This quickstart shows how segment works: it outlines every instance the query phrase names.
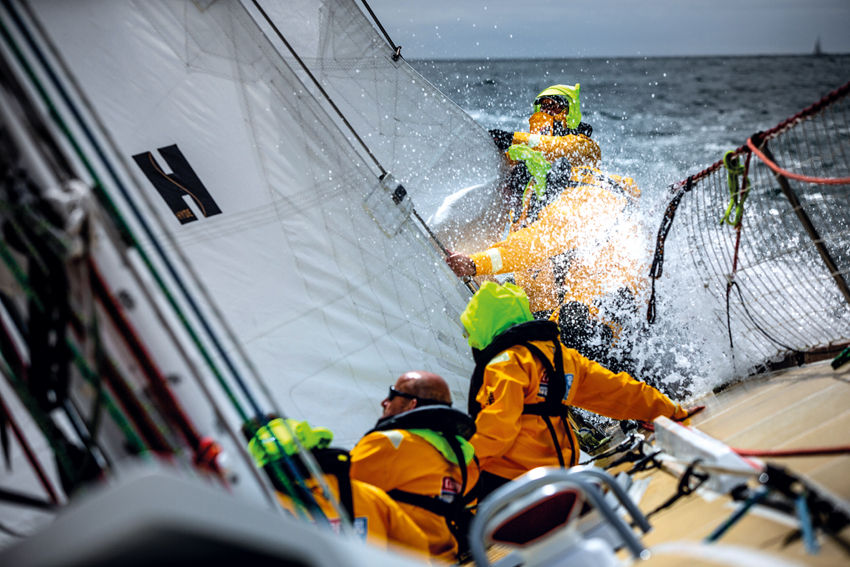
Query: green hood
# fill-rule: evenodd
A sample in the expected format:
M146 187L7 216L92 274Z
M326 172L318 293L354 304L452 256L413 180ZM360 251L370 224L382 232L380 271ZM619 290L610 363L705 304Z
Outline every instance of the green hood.
M291 456L298 452L299 448L292 436L297 437L302 447L306 450L327 448L334 437L330 430L320 427L312 428L307 421L299 421L292 419L275 418L266 425L259 428L254 436L249 442L249 450L257 466L261 467L284 456Z
M468 335L468 342L471 347L481 350L487 347L495 337L515 325L533 320L527 296L523 290L514 284L508 283L499 285L492 281L485 281L474 295L460 317L462 323Z
M580 98L580 84L576 83L574 86L562 85L554 85L547 88L536 96L534 106L534 112L541 111L537 101L542 97L548 96L551 97L560 97L566 100L569 104L569 110L567 114L566 123L569 128L577 128L581 121Z

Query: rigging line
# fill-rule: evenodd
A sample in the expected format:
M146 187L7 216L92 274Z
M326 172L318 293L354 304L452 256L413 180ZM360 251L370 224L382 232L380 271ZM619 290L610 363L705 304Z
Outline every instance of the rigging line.
M809 176L794 173L782 168L758 149L752 139L748 138L746 143L751 152L754 154L772 170L778 175L799 181L809 183L827 185L837 185L850 184L850 177L840 178L825 178Z
M159 309L155 309L156 315L163 324L168 336L188 366L190 374L195 377L196 382L204 396L209 403L218 421L223 427L237 448L237 452L243 459L254 478L262 488L263 492L270 504L273 504L276 510L281 510L274 495L269 489L261 473L257 468L240 437L230 424L208 386L207 382L201 378L200 372L195 365L193 358L189 357L183 346L177 339L171 327L166 324ZM142 286L141 290L145 297L152 305L157 305L146 287ZM116 300L114 295L103 280L104 292L111 302ZM130 262L132 274L138 281L140 277ZM100 278L100 272L92 261L92 268ZM120 304L117 305L120 311Z
M2 342L0 342L0 374L4 375L22 403L41 431L53 451L60 470L70 478L75 474L73 468L70 457L65 446L59 443L59 439L65 439L64 435L58 428L52 418L45 412L34 398L26 385L25 379L18 375L6 357L6 351L2 347ZM11 331L7 326L5 320L1 320L0 327L4 333L0 336L0 340L5 339L10 342L12 353L17 360L17 367L24 371L26 370L26 363L23 359L23 355L14 344L11 338Z
M98 142L42 52L9 0L2 0L19 29L79 126L126 202L171 276L236 381L246 391L244 381L195 301L145 219ZM204 359L217 378L242 419L247 421L247 415L225 382L222 374L202 343L147 254L132 234L129 226L107 194L92 165L64 122L55 106L4 26L0 26L4 37L26 70L58 125L95 181L95 188L112 216L118 223L124 235L138 252L171 306L196 345ZM245 392L257 416L263 414L252 395Z
M102 368L98 373L94 370L76 346L69 339L68 344L74 362L80 373L95 391L95 399L93 403L92 421L86 424L86 429L93 440L96 434L100 420L100 408L105 406L113 420L125 436L130 449L136 454L145 454L148 448L142 438L141 427L132 420L128 409L121 410L113 397L106 389L104 382L104 376L107 372Z
M369 13L375 23L384 36L393 51L393 55L392 57L393 61L397 61L401 56L401 46L394 43L380 21L371 8L366 0L360 0Z
M360 136L309 68L286 39L278 27L257 0L252 0L252 3L261 14L278 38L285 46L292 56L305 72L328 103L360 145L372 160L374 164L380 171L381 176L387 173L383 166L365 142Z
M375 166L379 169L381 178L388 173L369 147L354 128L310 69L304 62L284 36L281 31L264 9L259 4L258 0L252 0L253 4L260 13L277 36L308 76L325 99L355 139L372 160ZM413 214L418 222L445 257L450 256L449 252L436 235L428 226L415 209L412 209ZM478 287L469 280L464 280L464 284L473 294ZM399 46L396 53L401 54ZM394 61L398 58L394 56Z
M92 279L95 295L120 335L124 343L130 351L153 388L160 402L164 406L167 415L177 422L176 424L193 450L197 451L201 436L189 418L180 406L167 384L164 377L130 323L117 304L117 300L109 293L102 275L93 260L89 258L89 268L92 274Z
M38 477L40 482L50 498L51 502L56 505L60 505L60 500L52 483L46 474L40 462L36 459L35 454L28 441L24 436L13 415L6 404L1 394L0 397L0 409L5 413L8 423L11 428L13 433L21 446L25 456Z
M758 331L762 333L765 337L775 344L791 352L800 354L804 354L803 352L786 345L773 337L758 324L750 312L742 295L742 291L737 281L732 281L729 285L729 290L733 287L735 288L738 294L741 306L742 306L747 317L752 323ZM727 297L727 319L728 317L728 295Z
M144 448L144 445L130 426L124 415L118 409L113 400L102 388L100 381L99 373L93 371L87 360L81 354L69 337L65 336L64 343L68 347L75 365L83 376L92 386L97 393L94 417L96 427L100 405L100 396L104 395L107 408L117 425L121 429L130 445L135 449ZM12 269L18 282L27 297L38 297L32 286L30 278L20 269ZM13 223L17 236L24 241L28 241L37 236L44 238L44 234L37 230L29 231L23 229L20 223ZM42 219L38 218L28 207L24 206L23 219L27 220L30 227L38 227ZM95 429L86 424L77 432L84 441L87 437L93 440L90 434ZM28 257L37 260L41 260L41 252L32 247L28 247ZM35 304L36 308L44 314L47 310L42 302ZM12 260L16 266L18 264L9 254L3 254L4 261ZM50 248L51 241L47 241L45 248ZM38 263L44 266L44 261Z
M17 505L49 512L55 511L58 507L55 503L47 501L16 491L0 487L0 503L14 504Z
M129 379L125 377L115 360L105 348L101 340L96 337L94 346L98 372L111 391L116 397L119 405L148 445L149 449L165 457L169 457L177 451L174 447L166 438L164 431L154 420L155 410L149 404L145 404L133 389ZM78 314L74 313L71 320L71 329L80 345L84 345L85 340L93 334ZM98 317L93 304L91 318ZM100 325L94 325L99 328L93 331L100 334Z
M793 449L764 450L748 449L730 448L740 456L751 457L796 457L817 456L850 454L850 445L844 445L842 446L816 447Z
M44 422L35 417L34 411L43 411L40 404L32 398L29 388L28 380L18 377L1 353L0 358L5 364L6 373L17 393L45 435L61 464L63 460L70 478L76 478L76 474L69 462L71 462L65 450L56 445L52 436L58 433L55 423L45 411ZM103 454L88 434L86 428L80 424L80 418L76 409L70 402L66 397L57 407L61 407L89 455L101 470L105 466ZM28 278L24 274L24 280L17 281L28 297L34 297L34 290L30 287ZM28 367L21 352L13 346L14 353L18 360L18 366L25 371ZM64 343L71 351L75 348L67 336ZM4 322L3 329L7 338L11 335ZM4 241L0 241L0 248L5 250L6 246ZM23 274L22 270L11 270ZM65 437L60 432L59 437ZM16 263L13 257L12 262Z

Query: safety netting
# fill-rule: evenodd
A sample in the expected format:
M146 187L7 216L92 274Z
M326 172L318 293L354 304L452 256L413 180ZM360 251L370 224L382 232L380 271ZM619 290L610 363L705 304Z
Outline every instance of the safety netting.
M650 322L661 316L655 300L663 294L706 294L717 329L727 334L739 373L789 362L799 363L833 355L850 341L850 166L850 82L771 129L752 135L745 143L705 169L671 186L671 197L660 226L651 273L654 293L647 314ZM687 272L690 264L694 267L690 290L681 286L661 291L663 271Z

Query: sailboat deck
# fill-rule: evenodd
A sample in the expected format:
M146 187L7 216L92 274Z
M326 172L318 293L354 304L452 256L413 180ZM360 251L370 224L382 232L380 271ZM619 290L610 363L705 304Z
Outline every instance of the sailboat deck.
M761 450L797 449L850 445L850 365L834 371L828 363L818 363L745 381L704 399L707 410L693 419L693 426L735 448ZM782 559L792 563L810 565L836 565L850 562L848 551L822 534L817 535L822 550L816 555L807 554L801 538L795 537L798 527L794 520L756 506L720 538L718 544L739 546L775 554L779 565ZM644 537L644 543L649 547L672 541L700 542L730 516L737 504L726 496L712 498L699 493L684 498L652 517L653 531ZM845 501L850 500L850 455L832 455L808 457L763 458L773 463L785 467ZM678 479L657 471L638 473L635 478L652 478L640 505L644 513L653 510L676 492ZM682 556L659 554L649 562L653 565L682 564ZM701 563L689 559L687 564L717 564L709 561ZM847 541L850 531L848 527L841 534Z

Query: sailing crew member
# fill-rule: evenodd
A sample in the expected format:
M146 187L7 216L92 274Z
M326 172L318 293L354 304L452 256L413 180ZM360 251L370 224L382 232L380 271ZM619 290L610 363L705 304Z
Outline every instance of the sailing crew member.
M532 132L557 132L563 134L555 139L568 145L572 152L554 150L543 142L554 137L537 135L520 139L520 133L514 133L511 145L505 148L507 158L512 165L503 187L510 218L510 230L507 238L473 254L453 253L445 260L458 277L513 273L515 283L526 291L535 317L562 321L562 341L588 357L601 360L616 370L631 369L629 355L633 333L638 329L636 300L644 286L644 250L641 245L640 228L630 214L640 193L632 179L602 173L585 165L598 158L598 146L578 131L590 131L589 126L580 129L579 84L572 87L557 85L545 89L535 100L535 111L530 120ZM608 357L610 347L619 341L618 357ZM596 153L586 151L579 143L591 144Z
M243 432L255 431L249 442L249 450L258 466L268 474L276 491L280 505L295 516L296 512L291 493L294 489L302 502L307 499L316 503L335 531L339 531L341 519L336 505L328 499L323 487L309 472L297 455L299 448L292 438L291 432L297 437L303 449L309 450L324 474L323 481L335 500L344 509L356 535L371 545L403 552L412 552L419 557L429 556L428 541L424 533L399 505L382 490L365 482L349 477L350 457L347 451L329 446L334 434L326 428L312 428L307 422L289 419L273 418L265 425L258 427L256 421L251 428L243 427ZM292 462L305 480L307 493L287 477L282 462L286 457L293 457Z
M577 82L574 86L570 86L561 84L548 87L535 96L533 112L529 119L529 131L533 134L540 134L558 136L563 136L571 134L580 134L590 137L592 133L592 128L589 124L581 122L580 99L580 86Z
M466 557L468 546L466 537L472 516L467 506L470 492L477 482L479 473L472 447L468 441L474 431L474 424L468 415L451 407L452 400L449 386L441 376L425 371L412 371L402 374L390 388L387 396L381 403L383 412L375 427L358 442L351 452L351 474L353 478L378 486L395 499L427 536L432 557L452 564Z
M479 500L503 484L534 468L542 466L572 467L578 463L579 453L576 432L568 425L567 412L571 405L615 419L651 421L660 415L683 421L690 413L654 388L623 373L615 373L562 344L559 339L557 326L549 320L534 320L524 291L509 282L502 285L487 281L475 294L460 317L477 363L470 383L469 412L475 419L476 433L470 440L480 461L481 473L477 493Z

